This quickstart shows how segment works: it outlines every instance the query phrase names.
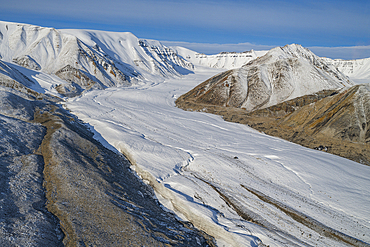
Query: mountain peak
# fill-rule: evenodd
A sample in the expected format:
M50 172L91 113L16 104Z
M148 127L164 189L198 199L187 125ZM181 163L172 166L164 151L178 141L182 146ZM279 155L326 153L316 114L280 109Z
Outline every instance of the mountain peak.
M184 95L185 98L193 100L198 103L231 107L242 108L251 111L264 108L298 97L308 94L312 94L324 90L336 89L353 85L349 79L333 67L327 64L309 50L299 45L294 44L283 47L276 47L268 52L263 56L253 60L239 69L231 70L216 76L199 85L188 93Z

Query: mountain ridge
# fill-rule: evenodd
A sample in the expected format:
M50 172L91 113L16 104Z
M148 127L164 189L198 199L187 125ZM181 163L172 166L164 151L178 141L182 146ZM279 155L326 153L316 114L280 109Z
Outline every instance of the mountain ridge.
M211 55L207 55L202 53L196 52L186 48L177 46L176 47L172 47L179 55L188 60L195 65L205 66L214 68L227 69L231 69L238 68L251 61L263 55L269 51L257 51L253 50L242 52L222 52L217 54Z
M53 86L59 93L74 96L79 94L84 90L92 88L102 89L114 86L129 86L145 80L159 81L169 77L178 77L192 72L194 68L192 64L178 56L173 50L164 46L157 41L140 40L130 32L120 33L85 30L75 30L47 28L32 25L4 22L0 22L0 57L3 61L17 64L26 68L48 74L56 75L66 82Z
M328 63L331 64L337 68L344 74L352 78L359 79L370 80L370 58L359 59L351 60L335 59L325 58L321 58L324 60Z

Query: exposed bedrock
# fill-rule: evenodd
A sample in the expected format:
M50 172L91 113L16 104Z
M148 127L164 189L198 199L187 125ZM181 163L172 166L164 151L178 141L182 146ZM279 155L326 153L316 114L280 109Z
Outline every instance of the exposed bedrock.
M370 85L364 84L341 90L326 90L313 94L300 97L269 107L250 112L236 107L228 107L204 103L199 103L185 97L186 95L180 97L176 102L177 106L185 110L203 111L220 115L227 121L240 123L248 125L267 134L280 137L287 140L312 148L332 153L355 161L363 164L370 165L370 155L368 151L370 148L370 116Z

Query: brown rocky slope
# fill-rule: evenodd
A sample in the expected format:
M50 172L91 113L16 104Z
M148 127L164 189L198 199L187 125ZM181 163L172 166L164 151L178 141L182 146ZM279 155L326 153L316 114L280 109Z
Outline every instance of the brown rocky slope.
M250 111L261 109L275 105L285 101L324 90L334 90L345 87L355 85L351 81L334 67L328 65L318 57L310 51L302 46L293 44L282 47L278 47L271 50L263 56L251 61L238 69L230 70L215 76L202 83L184 95L184 98L193 100L194 102L222 106L240 108Z
M217 104L197 102L195 98L189 97L189 94L185 94L177 99L176 105L185 110L202 111L220 115L227 121L247 124L252 127L267 134L279 137L307 147L324 151L350 159L363 164L370 165L370 85L364 84L340 90L326 90L313 94L300 97L266 108L250 112L240 108L223 106Z

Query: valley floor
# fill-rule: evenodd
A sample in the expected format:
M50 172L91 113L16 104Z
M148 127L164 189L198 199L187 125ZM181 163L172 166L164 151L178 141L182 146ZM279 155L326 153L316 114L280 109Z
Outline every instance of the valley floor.
M113 151L124 153L132 163L132 168L153 187L160 202L185 220L189 220L198 228L215 237L219 246L370 246L370 167L327 153L306 148L281 139L263 134L245 125L227 122L219 116L200 112L186 112L176 107L174 101L181 95L200 83L221 71L213 69L197 68L195 73L179 79L170 79L158 84L147 83L139 86L114 88L90 91L82 96L71 99L65 104L67 108L90 126L96 138Z

